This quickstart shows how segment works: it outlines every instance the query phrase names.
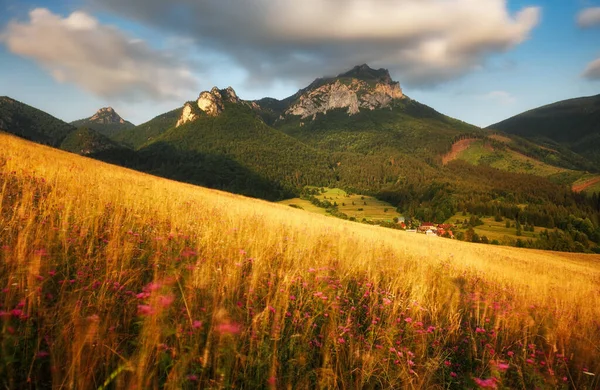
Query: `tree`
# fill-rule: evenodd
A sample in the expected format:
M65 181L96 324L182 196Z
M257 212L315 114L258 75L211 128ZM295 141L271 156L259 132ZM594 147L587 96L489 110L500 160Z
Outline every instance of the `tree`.
M505 226L506 228L510 228L511 226L511 224L509 220L506 220Z

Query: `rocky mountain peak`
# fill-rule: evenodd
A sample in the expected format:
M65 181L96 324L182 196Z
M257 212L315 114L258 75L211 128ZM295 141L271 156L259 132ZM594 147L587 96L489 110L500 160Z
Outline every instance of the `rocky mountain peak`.
M116 113L112 107L105 107L100 109L90 118L89 117L89 121L104 124L112 124L117 123L124 124L125 120Z
M214 87L209 91L205 91L201 92L196 102L196 106L203 112L210 116L216 117L224 111L226 102L237 104L244 103L249 104L240 99L233 88L229 87L225 89L221 89ZM198 118L197 110L193 107L193 103L185 103L182 114L176 125L178 127L186 123L194 120Z
M337 76L339 78L354 78L365 81L375 81L388 84L393 82L388 70L383 68L377 70L370 67L366 64L356 66L348 72L342 73Z
M373 110L383 108L391 108L393 101L404 98L400 84L392 80L388 70L384 69L375 70L364 64L355 67L349 71L332 78L324 78L315 80L309 87L299 92L290 107L285 111L286 115L302 116L302 118L313 117L320 113L325 114L332 109L347 109L347 114L352 115L359 113L361 109Z

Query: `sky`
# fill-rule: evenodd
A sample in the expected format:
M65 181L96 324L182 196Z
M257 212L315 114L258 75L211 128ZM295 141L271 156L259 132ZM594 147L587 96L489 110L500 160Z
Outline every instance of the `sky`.
M286 98L318 77L337 75L365 62L374 68L387 68L408 96L460 120L484 127L529 109L561 100L600 94L600 0L251 0L0 0L0 93L45 111L67 122L88 117L101 107L111 106L124 118L137 125L196 98L201 91L232 86L242 99Z

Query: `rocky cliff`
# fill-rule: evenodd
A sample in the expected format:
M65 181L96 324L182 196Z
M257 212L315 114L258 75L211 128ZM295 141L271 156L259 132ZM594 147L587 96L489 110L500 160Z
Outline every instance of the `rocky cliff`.
M181 115L177 122L176 127L195 120L199 117L196 107L207 115L210 116L215 117L221 114L225 109L225 103L244 104L254 109L258 109L257 103L244 101L239 98L233 88L231 87L221 90L215 87L210 91L201 92L195 103L189 102L184 105Z
M332 109L346 109L349 115L357 114L362 109L371 110L390 107L394 100L405 98L398 82L394 82L391 78L388 71L384 69L375 70L365 65L360 65L347 72L332 78L318 79L309 86L295 95L292 103L286 111L285 115L301 116L302 118L313 117L320 113L325 114Z

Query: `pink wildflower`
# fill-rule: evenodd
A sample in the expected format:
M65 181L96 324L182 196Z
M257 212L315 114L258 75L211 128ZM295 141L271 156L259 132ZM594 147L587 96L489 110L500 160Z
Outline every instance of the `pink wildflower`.
M241 327L239 324L235 323L228 322L224 322L216 326L215 329L218 333L225 334L236 334L240 333L241 329Z
M172 295L168 295L164 296L160 295L158 299L159 303L162 307L166 307L170 306L173 302L174 300L174 296Z
M451 377L456 378L458 376L455 372L451 372L450 375Z
M408 317L403 320L407 323L412 323L413 319L412 321L412 318Z
M192 324L192 327L195 329L197 329L201 327L202 325L202 321L196 320L194 320Z
M506 371L510 366L509 364L500 362L498 362L495 364L497 369L500 371Z
M493 389L497 389L497 386L495 378L483 379L478 378L474 378L474 380L479 387L484 388Z
M147 316L152 315L155 313L153 308L149 305L138 305L138 314L140 315Z

